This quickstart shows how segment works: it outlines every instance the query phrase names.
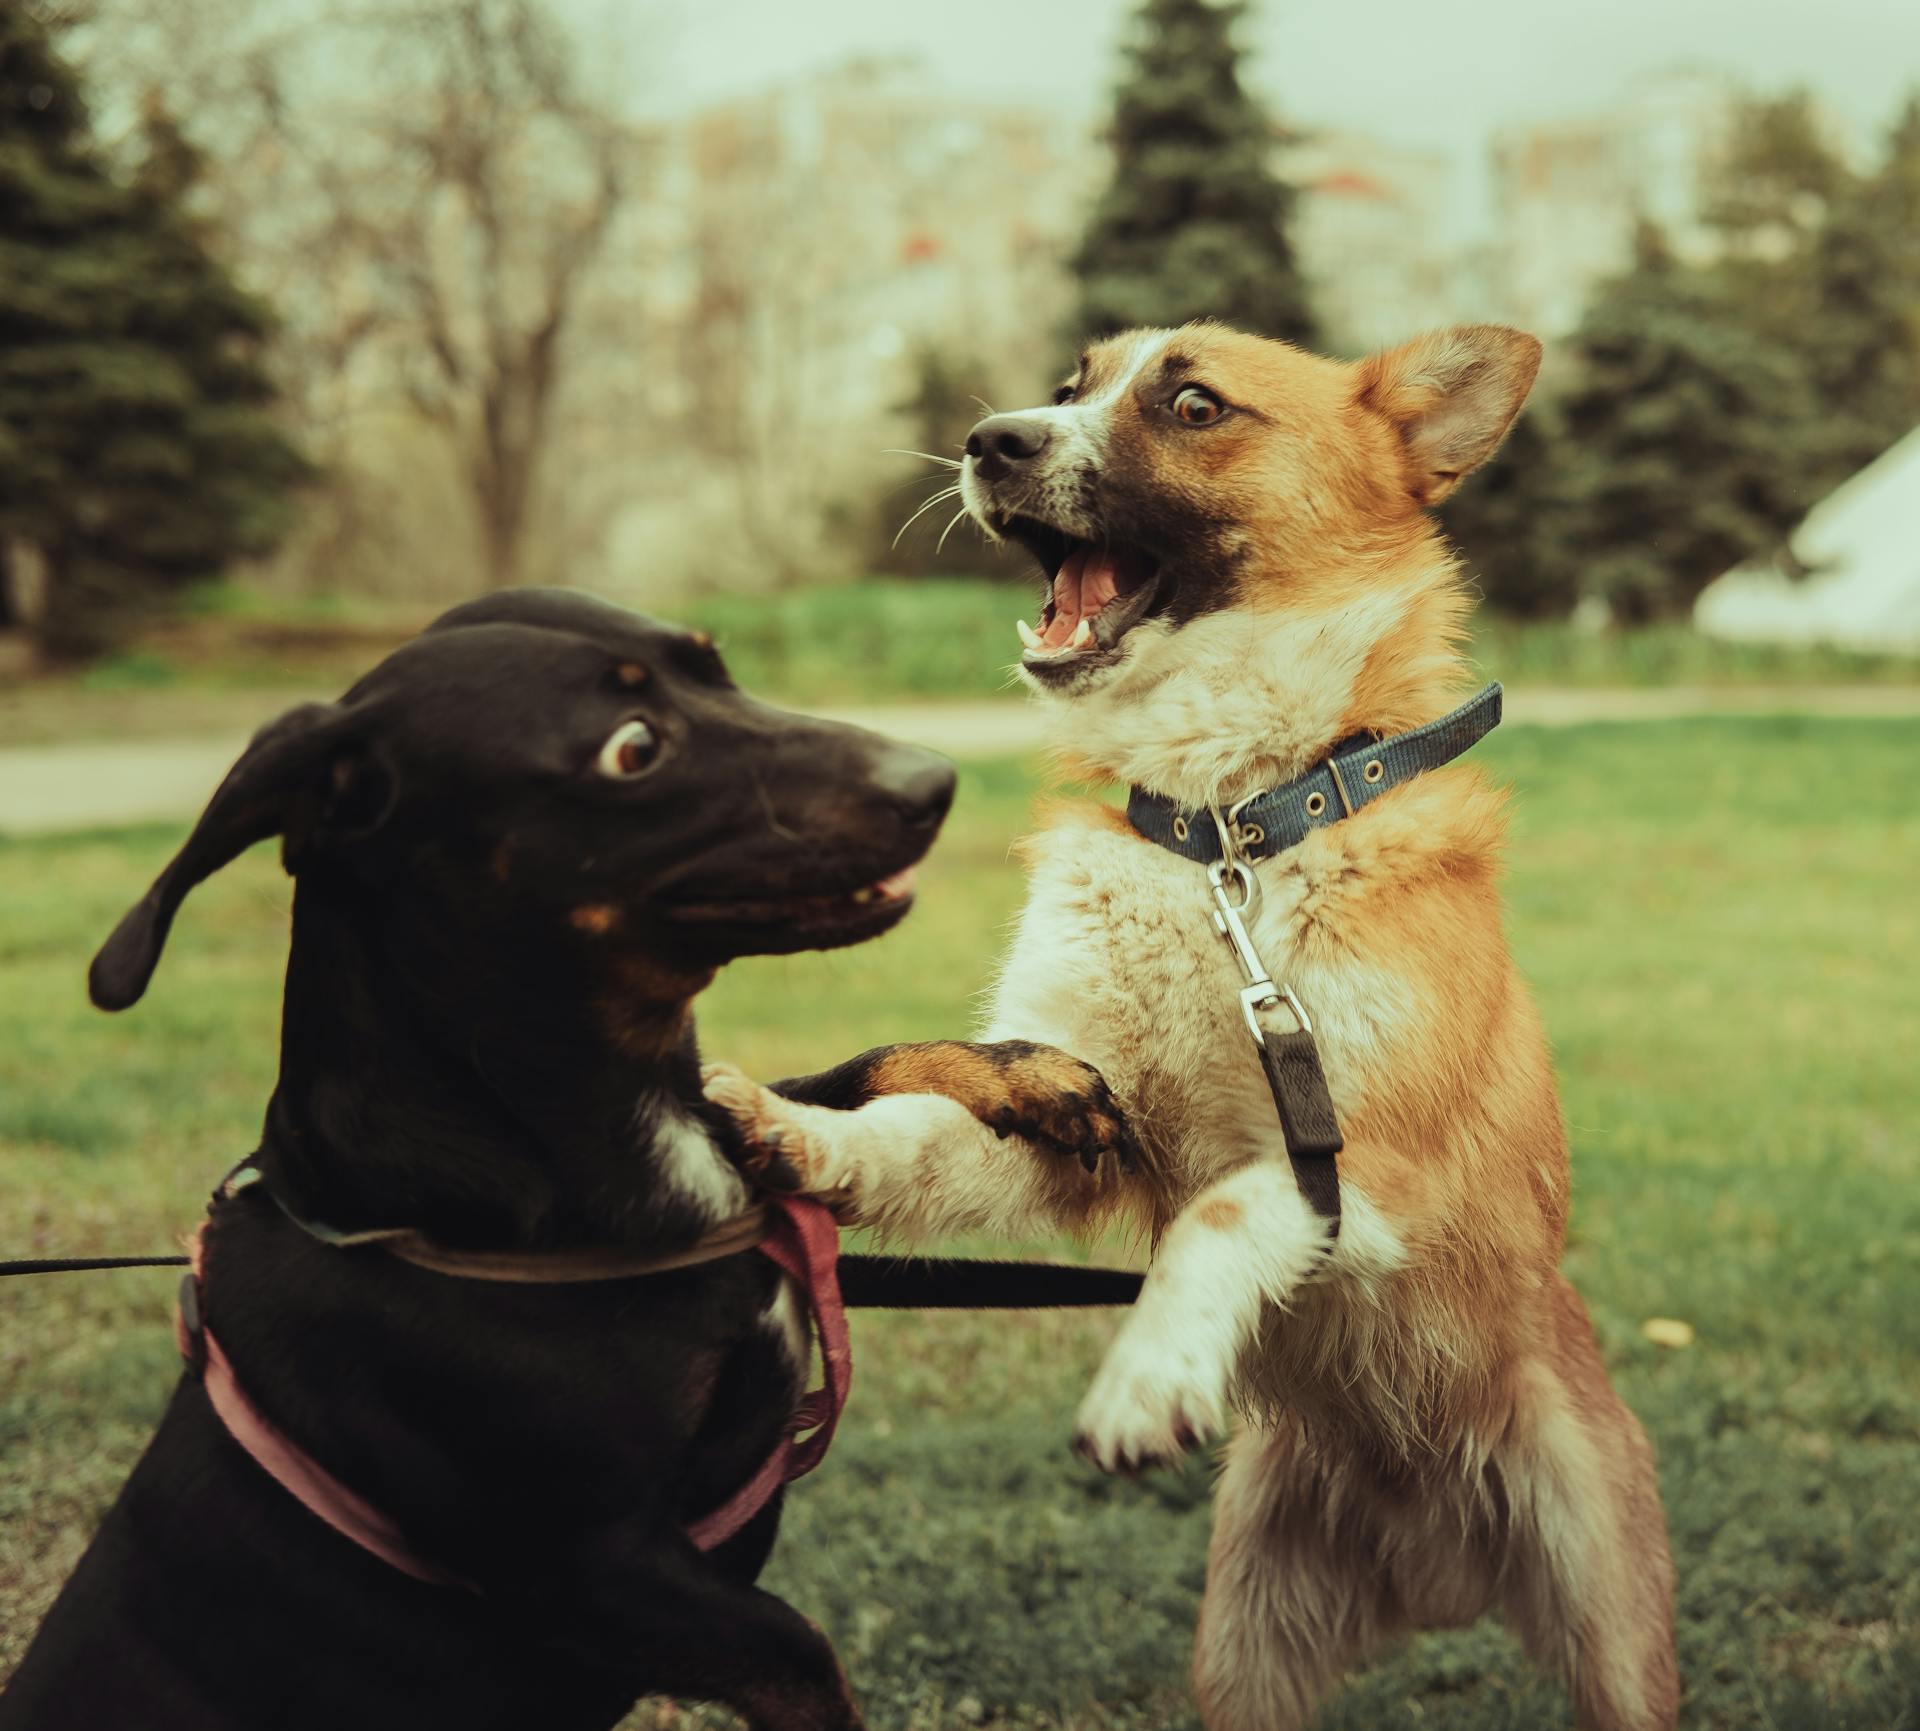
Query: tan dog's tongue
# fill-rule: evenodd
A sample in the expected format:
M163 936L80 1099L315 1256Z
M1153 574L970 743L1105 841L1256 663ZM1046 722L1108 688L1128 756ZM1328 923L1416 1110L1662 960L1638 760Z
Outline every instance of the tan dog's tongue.
M1054 613L1042 637L1049 648L1060 648L1070 641L1081 619L1094 617L1117 593L1117 571L1112 555L1104 550L1077 550L1066 559L1055 578L1052 593Z

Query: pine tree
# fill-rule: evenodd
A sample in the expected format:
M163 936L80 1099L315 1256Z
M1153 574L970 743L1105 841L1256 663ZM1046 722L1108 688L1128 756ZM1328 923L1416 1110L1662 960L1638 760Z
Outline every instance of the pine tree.
M1844 188L1810 248L1816 316L1808 333L1815 386L1836 426L1836 461L1843 480L1920 424L1920 92L1910 96L1889 135L1886 152L1875 173Z
M1874 176L1858 177L1822 138L1805 94L1749 102L1736 120L1733 145L1720 169L1709 216L1730 250L1722 278L1728 293L1728 314L1802 355L1819 425L1800 442L1818 493L1829 491L1871 461L1920 421L1920 104L1911 103L1894 130L1885 161Z
M1138 325L1172 326L1210 316L1258 333L1310 345L1316 330L1288 234L1294 194L1270 167L1279 137L1269 117L1241 85L1235 30L1246 0L1141 0L1111 128L1114 170L1071 265L1080 287L1075 341Z
M1562 611L1581 595L1600 595L1624 621L1684 611L1701 585L1729 566L1777 545L1814 504L1920 423L1920 96L1901 113L1878 171L1860 178L1827 146L1802 95L1751 102L1738 119L1708 207L1727 254L1719 264L1688 268L1673 261L1656 232L1643 229L1634 269L1599 292L1570 348L1571 379L1557 400L1537 401L1513 440L1447 509L1448 523L1492 604L1519 613Z
M176 136L156 135L147 171L125 180L109 171L94 147L77 81L40 26L20 7L0 8L0 544L14 538L35 545L47 560L50 588L41 637L57 653L85 652L103 645L136 609L181 584L215 574L237 557L268 552L288 525L291 489L306 467L271 415L274 391L260 357L270 324L263 308L233 283L182 206L191 164Z
M1643 227L1632 271L1602 288L1572 342L1575 381L1557 404L1554 472L1541 503L1541 525L1576 564L1579 592L1600 596L1625 624L1686 611L1703 585L1734 565L1774 546L1821 496L1822 421L1803 353L1767 329L1732 317L1723 273L1685 267L1672 260L1655 230Z
M1527 409L1492 459L1444 505L1441 515L1473 581L1490 607L1520 617L1561 617L1571 612L1581 593L1580 561L1558 532L1565 504L1554 496L1562 453L1552 434L1551 406L1537 401Z
M1740 250L1759 238L1782 236L1814 226L1851 179L1847 164L1829 142L1809 92L1795 89L1780 95L1746 98L1734 109L1726 147L1707 178L1705 220Z

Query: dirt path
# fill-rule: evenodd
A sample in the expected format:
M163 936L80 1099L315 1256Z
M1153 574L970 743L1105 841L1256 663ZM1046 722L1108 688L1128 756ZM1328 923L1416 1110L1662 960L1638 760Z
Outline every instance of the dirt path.
M244 733L213 733L189 738L113 740L0 748L0 835L26 835L186 819L196 814L245 743ZM1700 715L1810 714L1819 716L1920 718L1920 686L1865 685L1845 687L1699 687L1594 689L1539 688L1509 692L1505 714L1510 725L1562 726L1590 722L1646 721ZM944 751L960 759L1018 754L1034 743L1033 719L1022 702L1014 699L996 702L907 703L823 712ZM262 702L262 719L291 703Z

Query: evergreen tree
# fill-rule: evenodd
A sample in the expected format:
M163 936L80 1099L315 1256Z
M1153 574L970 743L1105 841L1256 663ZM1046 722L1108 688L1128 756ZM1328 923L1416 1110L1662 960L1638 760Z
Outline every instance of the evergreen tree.
M1915 276L1912 231L1899 228L1881 206L1878 187L1870 183L1847 189L1809 243L1802 267L1809 279L1810 318L1796 331L1788 331L1778 318L1786 299L1774 302L1775 328L1783 338L1799 337L1827 434L1822 464L1823 478L1835 486L1868 464L1920 422L1920 279Z
M1815 388L1836 424L1836 481L1857 470L1920 424L1920 93L1910 96L1890 134L1885 155L1875 174L1844 188L1809 251L1817 315L1809 336Z
M1707 179L1704 217L1737 250L1749 250L1814 227L1851 179L1850 170L1823 132L1811 96L1802 89L1779 95L1744 99L1735 109L1726 148Z
M1071 265L1080 288L1074 341L1138 325L1175 325L1210 316L1258 333L1311 344L1316 330L1287 233L1294 195L1270 168L1279 137L1269 117L1241 85L1235 30L1246 0L1141 0L1110 134L1115 167Z
M128 180L112 174L95 151L75 77L25 8L0 8L0 539L33 543L47 558L50 586L42 639L57 653L99 648L140 603L273 546L289 521L290 489L306 468L271 416L273 390L259 356L269 327L264 310L231 281L182 207L192 162L176 135L156 135L147 170Z
M1528 407L1492 459L1467 480L1441 511L1445 526L1488 605L1519 617L1559 617L1570 613L1581 594L1581 572L1578 560L1557 531L1564 515L1564 502L1554 497L1561 451L1552 435L1551 407L1541 400Z
M1801 354L1819 422L1799 442L1820 494L1840 484L1904 435L1920 418L1920 106L1909 104L1877 174L1856 176L1821 137L1805 94L1749 102L1736 120L1733 145L1717 176L1708 216L1729 250L1722 277L1728 298L1728 315Z
M1732 317L1722 274L1677 265L1653 230L1643 227L1632 271L1602 288L1572 343L1575 379L1556 405L1555 462L1541 498L1536 536L1562 548L1581 593L1599 595L1625 624L1686 611L1703 585L1738 562L1774 546L1822 495L1823 420L1802 353L1767 329Z
M1492 604L1519 613L1562 611L1583 594L1601 595L1624 621L1685 610L1701 585L1729 566L1779 543L1810 507L1920 423L1920 97L1906 105L1877 173L1859 178L1825 144L1804 96L1749 103L1710 191L1708 214L1726 252L1719 264L1686 267L1674 262L1654 230L1642 230L1634 270L1602 289L1569 347L1569 379L1558 397L1536 402L1511 442L1447 509L1448 523Z

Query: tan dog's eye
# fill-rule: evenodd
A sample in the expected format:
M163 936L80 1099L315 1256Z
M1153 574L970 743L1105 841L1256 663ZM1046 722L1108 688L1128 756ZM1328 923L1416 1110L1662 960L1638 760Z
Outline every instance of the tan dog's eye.
M623 723L607 738L596 759L596 768L601 775L616 779L637 775L649 767L658 754L660 741L645 721L634 719Z
M1075 385L1070 382L1059 385L1052 396L1051 401L1056 407L1071 402L1075 394Z
M1189 386L1182 389L1173 400L1171 407L1176 418L1188 425L1207 425L1219 419L1224 412L1224 405L1211 393L1200 387Z

